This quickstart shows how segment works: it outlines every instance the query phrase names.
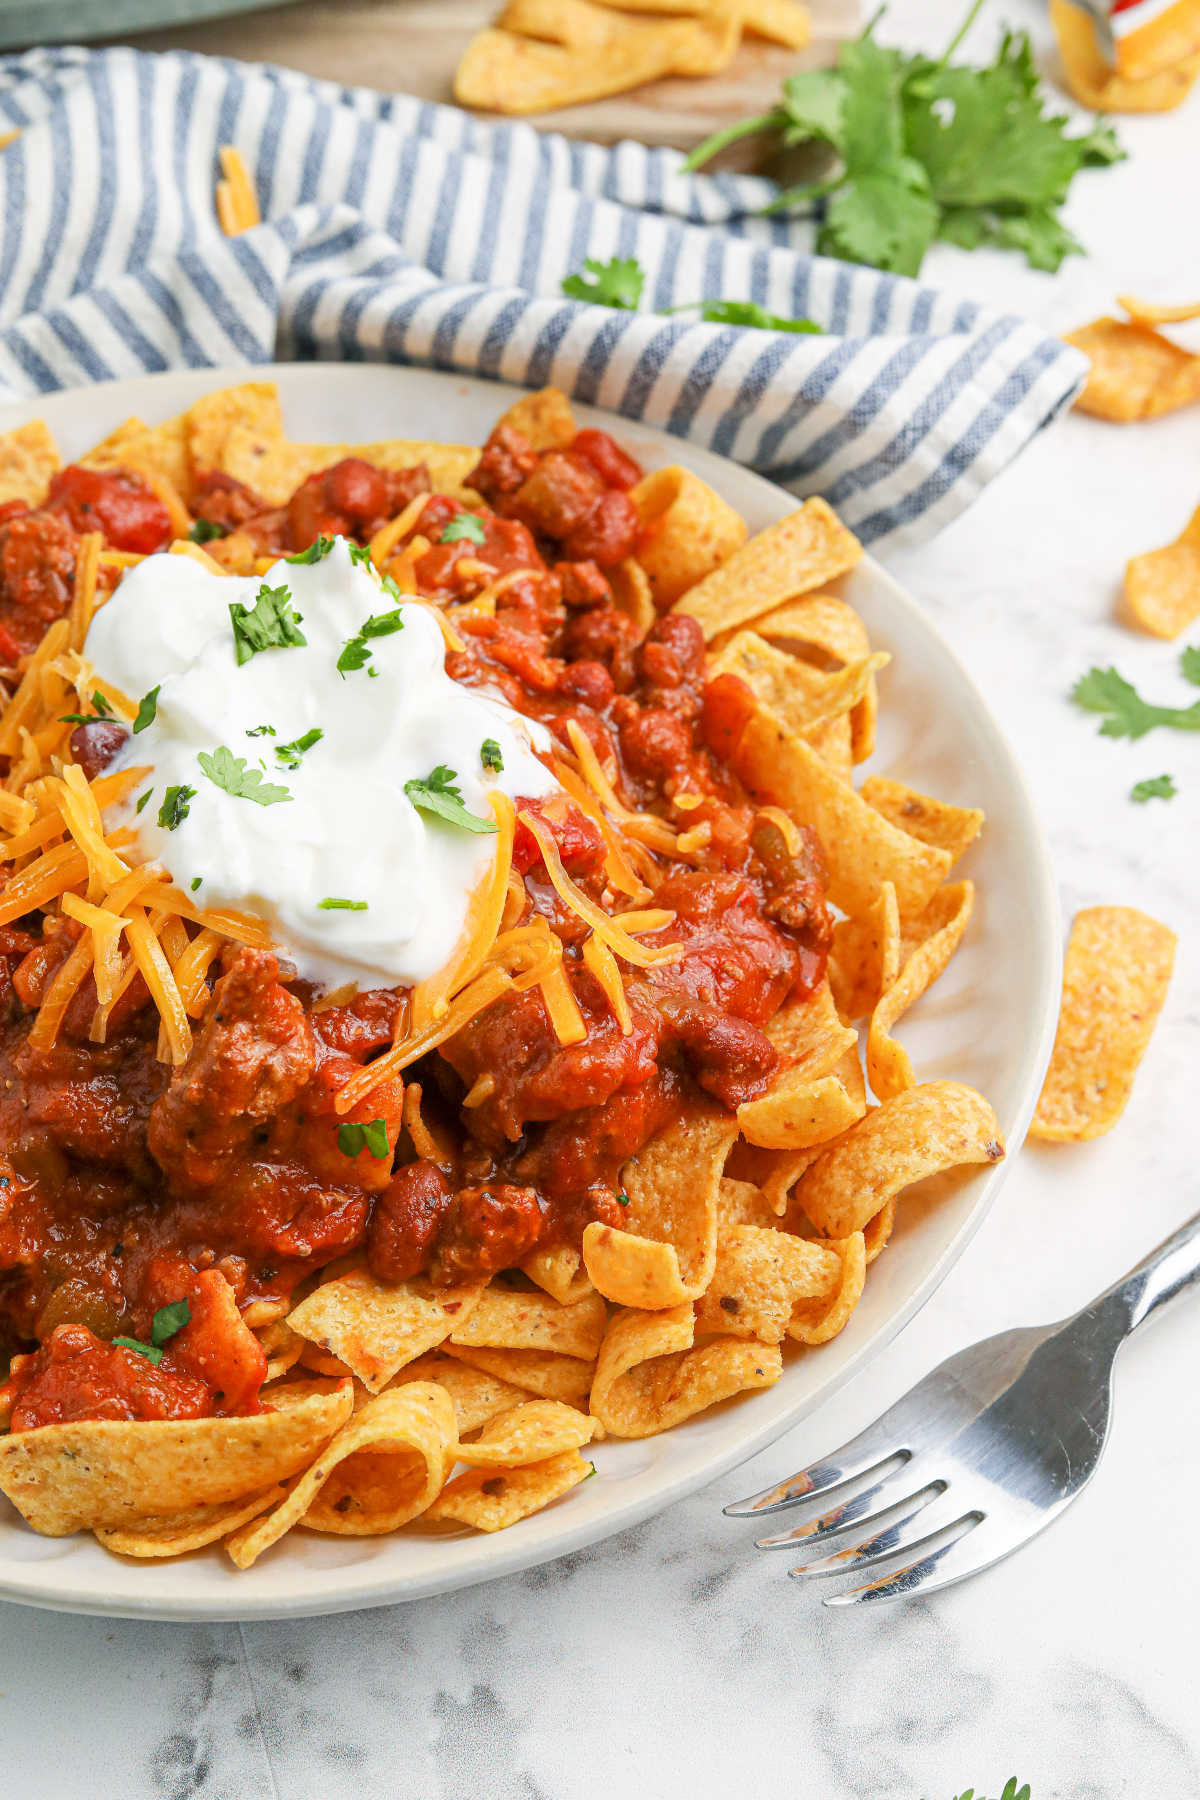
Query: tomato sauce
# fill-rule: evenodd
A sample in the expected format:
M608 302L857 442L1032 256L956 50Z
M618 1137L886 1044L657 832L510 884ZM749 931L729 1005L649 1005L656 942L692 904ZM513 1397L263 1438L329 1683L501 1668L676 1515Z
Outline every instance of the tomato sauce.
M569 980L588 1033L581 1044L560 1045L537 989L505 996L405 1074L421 1087L421 1117L446 1154L423 1158L402 1126L402 1082L378 1086L361 1114L386 1120L395 1162L341 1148L334 1099L342 1084L392 1042L407 996L380 989L330 1007L268 952L228 947L188 1064L176 1071L156 1059L158 1015L135 980L102 1046L89 1039L95 989L86 982L49 1053L29 1045L32 1011L74 939L70 922L37 914L0 933L0 1348L13 1358L0 1398L15 1430L69 1418L160 1418L255 1410L266 1361L241 1312L253 1301L280 1301L332 1259L357 1250L380 1278L457 1282L516 1265L536 1246L577 1241L589 1220L622 1223L615 1187L622 1163L685 1107L739 1104L764 1092L779 1062L765 1027L786 999L811 992L822 976L830 931L820 847L808 832L790 850L741 789L725 761L750 699L736 679L707 680L703 639L694 620L668 613L643 632L617 605L611 571L637 549L636 465L603 431L581 431L571 445L537 454L511 426L499 425L467 482L487 503L480 509L431 493L393 553L408 560L418 591L444 608L465 646L446 659L455 680L499 692L570 749L572 726L584 733L630 808L686 834L686 852L643 851L636 866L650 897L628 902L605 886L607 846L594 821L570 798L538 805L572 880L611 914L630 904L668 909L673 923L641 942L683 945L679 962L623 972L633 1028L624 1036L600 987L578 958L586 927L556 894L532 831L519 826L513 856L527 893L521 923L541 914L562 939ZM0 517L0 656L27 651L67 608L79 532L98 528L119 548L160 548L170 530L136 476L64 470L43 509ZM197 511L219 531L242 531L259 550L302 549L318 535L340 532L363 542L430 488L427 470L382 471L354 457L311 477L278 509L221 474L202 478ZM111 1339L147 1340L156 1310L185 1297L191 1319L155 1363ZM463 607L492 588L494 612Z

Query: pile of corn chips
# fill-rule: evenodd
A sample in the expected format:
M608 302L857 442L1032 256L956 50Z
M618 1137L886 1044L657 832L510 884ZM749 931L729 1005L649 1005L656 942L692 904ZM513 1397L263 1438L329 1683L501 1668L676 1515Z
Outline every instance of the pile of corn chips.
M704 77L718 72L729 65L745 32L797 50L810 41L809 14L799 0L509 0L492 27L478 35L463 54L454 81L455 98L465 106L511 114L537 113L604 98L668 76Z

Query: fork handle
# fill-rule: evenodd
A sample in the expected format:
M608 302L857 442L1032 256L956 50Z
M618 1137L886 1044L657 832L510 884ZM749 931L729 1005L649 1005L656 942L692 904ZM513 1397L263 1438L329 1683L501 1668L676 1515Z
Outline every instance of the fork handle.
M1156 1311L1200 1279L1200 1213L1197 1213L1095 1301L1088 1311L1116 1309L1124 1335L1129 1335Z

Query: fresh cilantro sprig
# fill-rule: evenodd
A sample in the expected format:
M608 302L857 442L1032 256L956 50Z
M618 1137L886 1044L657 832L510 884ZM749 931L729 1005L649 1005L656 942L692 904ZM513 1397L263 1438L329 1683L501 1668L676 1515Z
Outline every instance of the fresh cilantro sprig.
M79 725L114 721L115 717L114 710L100 690L96 688L91 695L91 705L94 710L90 713L73 713L59 716L59 721Z
M404 792L415 808L422 813L440 818L451 824L476 834L494 834L497 829L495 823L470 812L463 802L460 789L455 785L457 773L446 765L437 765L427 778L405 781Z
M1074 703L1083 709L1104 716L1099 733L1110 738L1139 739L1158 726L1185 731L1200 731L1200 700L1185 708L1161 706L1145 702L1130 683L1112 666L1106 669L1094 667L1076 683L1070 695Z
M637 259L613 257L605 261L593 258L585 259L584 270L567 276L561 283L562 291L566 297L623 310L636 310L641 300L645 277Z
M1173 778L1169 773L1152 778L1148 778L1138 782L1131 788L1130 797L1136 803L1143 804L1154 798L1168 800L1176 796L1177 790Z
M403 629L403 618L398 607L389 612L370 616L362 625L356 635L347 639L335 665L342 676L363 668L372 661L372 652L367 641L389 636ZM387 591L399 595L393 584ZM375 674L375 670L371 668L370 673Z
M1018 1787L1017 1777L1010 1777L997 1800L1031 1800L1031 1789L1028 1783ZM987 1800L982 1790L977 1794L973 1786L954 1798L957 1800Z
M926 251L937 237L969 249L988 243L1021 250L1033 267L1053 271L1080 246L1059 217L1071 183L1080 169L1111 164L1124 156L1110 128L1098 123L1082 134L1069 135L1066 116L1049 111L1026 34L1005 32L994 60L980 67L950 60L981 4L976 1L940 60L879 45L873 37L874 19L861 37L842 46L836 68L802 71L785 80L779 103L770 111L726 128L700 145L684 162L685 171L698 168L734 139L768 131L782 149L810 143L825 146L832 168L823 179L782 191L766 210L792 212L822 206L816 249L823 254L913 276L919 272Z
M243 798L264 806L290 801L293 797L285 786L264 782L262 773L257 769L248 768L246 759L234 756L227 746L220 746L213 753L198 752L197 760L204 774L219 788L232 797Z
M291 604L291 593L286 584L272 589L263 583L260 587L253 609L248 609L240 602L231 603L229 607L234 636L236 657L239 667L249 661L255 654L270 649L305 646L308 641L299 628L302 616L296 613Z
M347 1122L340 1125L337 1134L338 1147L346 1156L353 1157L366 1148L375 1159L383 1161L390 1153L387 1126L384 1118L378 1117L366 1123Z
M322 729L314 727L290 743L274 745L274 753L276 757L285 768L292 770L300 767L302 755L325 737Z
M788 318L769 312L755 301L711 300L699 303L701 319L706 322L732 325L800 334L821 334L823 328L808 317Z
M1185 679L1193 685L1200 686L1200 645L1185 647L1180 656L1180 670Z
M485 542L485 532L483 522L476 513L465 511L457 514L448 521L441 535L440 542L447 543L464 540L468 540L480 546Z
M335 541L334 537L321 534L306 549L285 558L287 562L294 564L312 565L321 560L333 550Z
M191 799L196 796L197 790L192 786L181 784L167 787L165 797L157 816L157 822L161 828L173 831L179 827L189 814Z
M153 1364L158 1365L162 1359L164 1346L190 1321L191 1315L188 1300L184 1299L158 1309L152 1318L151 1339L149 1343L129 1337L119 1336L110 1340L114 1346L126 1348L137 1353Z

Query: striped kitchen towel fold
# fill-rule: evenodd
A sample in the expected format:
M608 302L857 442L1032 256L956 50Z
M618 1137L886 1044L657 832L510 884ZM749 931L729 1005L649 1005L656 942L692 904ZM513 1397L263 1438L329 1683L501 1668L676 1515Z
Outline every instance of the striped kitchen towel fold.
M663 428L755 468L800 494L823 493L865 541L910 541L945 525L1074 396L1087 366L1081 355L1028 323L905 279L815 256L800 246L810 226L758 215L774 188L760 177L681 175L679 152L573 143L520 123L486 124L452 108L313 80L288 71L184 54L65 48L0 59L0 132L20 132L0 154L0 398L177 367L310 358L409 362L532 385L555 382L578 398ZM641 311L618 311L562 298L560 281L589 257L635 256L646 274ZM218 148L238 147L256 185L264 223L233 239L223 236L213 210ZM756 300L773 313L815 318L825 335L799 335L664 316L665 308L714 297ZM435 421L396 420L396 433L435 432Z

